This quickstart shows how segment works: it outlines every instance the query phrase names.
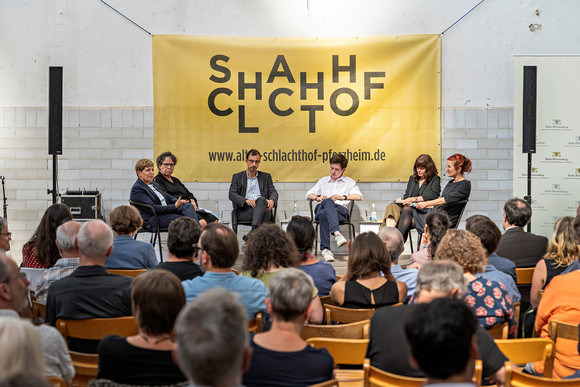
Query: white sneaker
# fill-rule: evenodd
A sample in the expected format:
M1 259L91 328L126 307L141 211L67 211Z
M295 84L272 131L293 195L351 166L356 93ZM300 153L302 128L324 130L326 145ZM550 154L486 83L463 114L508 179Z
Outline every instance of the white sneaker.
M324 260L328 262L333 262L334 260L334 256L332 252L328 249L325 249L321 251L321 254Z
M341 234L339 234L335 236L335 240L338 247L341 247L347 244L347 239Z

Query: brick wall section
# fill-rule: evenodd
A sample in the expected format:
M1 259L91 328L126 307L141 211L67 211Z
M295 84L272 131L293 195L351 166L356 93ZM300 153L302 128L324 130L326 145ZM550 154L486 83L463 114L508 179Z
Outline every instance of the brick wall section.
M105 215L114 207L128 202L130 188L135 180L134 163L139 158L153 158L153 108L65 108L63 112L63 155L59 157L59 187L62 193L67 189L99 189L102 193ZM46 190L52 188L52 156L47 155L47 109L31 107L0 107L0 174L5 176L9 226L13 236L11 256L20 261L22 245L32 234L51 199ZM459 151L473 160L473 172L468 176L472 183L472 194L464 218L477 213L488 215L500 225L503 203L512 195L513 141L513 108L482 109L444 108L441 115L442 125L442 159ZM368 217L373 201L381 218L386 204L401 195L405 188L405 182L360 183L365 200L355 205L355 219L359 221ZM231 203L228 199L228 183L186 183L195 194L202 207L214 210L217 203L223 220L230 220ZM295 201L302 215L309 215L308 204L304 199L305 193L320 176L316 176L308 183L276 183L279 193L278 218L291 217Z

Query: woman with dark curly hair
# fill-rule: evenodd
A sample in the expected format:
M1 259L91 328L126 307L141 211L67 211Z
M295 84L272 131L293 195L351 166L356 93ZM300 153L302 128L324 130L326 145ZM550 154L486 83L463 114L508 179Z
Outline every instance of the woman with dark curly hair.
M181 198L190 201L196 211L200 226L203 228L210 223L217 222L218 218L211 214L204 211L199 211L197 200L195 197L179 179L172 175L177 162L177 157L171 152L167 151L162 153L156 158L156 162L159 172L153 180L160 185L167 194L176 198L182 197Z
M59 251L55 243L56 237L56 229L62 224L73 219L72 215L68 206L59 203L54 204L47 208L35 232L28 242L23 247L23 267L36 268L49 268L53 266L60 257Z
M143 222L138 210L133 206L122 205L112 210L109 216L109 221L112 229L116 234L113 244L114 248L111 254L105 261L105 267L109 269L146 269L154 267L158 264L153 247L150 243L135 240L134 235L141 227Z
M463 269L464 275L468 282L468 287L464 298L466 302L474 311L480 323L486 330L509 321L509 338L515 337L516 329L516 323L511 299L504 285L499 282L476 277L475 274L483 272L484 264L486 257L486 252L479 238L468 231L451 229L445 235L438 246L435 256L435 260L450 260L459 264Z
M287 233L275 224L263 224L248 235L248 240L245 246L244 253L244 257L241 275L258 279L268 286L271 279L279 272L286 268L297 267L300 265L300 257L295 244ZM315 323L321 323L323 318L323 311L317 289L315 289L313 296L312 304L313 310L310 316L310 322Z
M331 263L317 259L309 253L313 248L315 236L315 230L311 222L308 218L300 216L294 216L288 225L286 231L296 244L301 260L299 268L306 273L311 276L318 291L320 296L325 296L329 295L331 287L336 281L336 275L335 270Z
M347 273L341 279L333 285L330 294L332 300L341 306L351 308L376 308L405 301L407 294L407 285L403 282L397 281L391 272L391 258L382 240L374 232L367 232L358 235L350 246Z

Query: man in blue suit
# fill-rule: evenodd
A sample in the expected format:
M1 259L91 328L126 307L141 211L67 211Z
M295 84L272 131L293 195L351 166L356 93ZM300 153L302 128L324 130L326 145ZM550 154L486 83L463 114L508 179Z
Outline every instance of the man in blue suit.
M167 228L172 220L176 219L182 216L186 216L198 221L197 215L193 206L188 200L181 199L181 196L177 199L166 194L161 187L153 180L155 176L153 162L148 159L140 159L135 166L135 170L138 178L131 189L130 200L146 204L153 206L158 217L160 229ZM145 210L139 209L140 213L145 225L149 224L153 230L156 227L151 221L154 216Z

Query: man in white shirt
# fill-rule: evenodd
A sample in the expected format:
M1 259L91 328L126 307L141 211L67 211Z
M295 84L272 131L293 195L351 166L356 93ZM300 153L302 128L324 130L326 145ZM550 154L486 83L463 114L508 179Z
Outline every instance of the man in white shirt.
M319 221L320 227L320 248L322 257L327 261L334 261L334 257L330 249L330 234L334 235L338 247L344 246L347 242L346 238L340 233L339 224L340 221L346 221L348 212L347 207L351 200L362 201L362 195L359 188L354 180L344 175L348 162L345 156L341 154L335 154L330 160L330 176L326 176L320 179L307 193L306 198L310 200L315 200L320 203L315 207L315 218Z

